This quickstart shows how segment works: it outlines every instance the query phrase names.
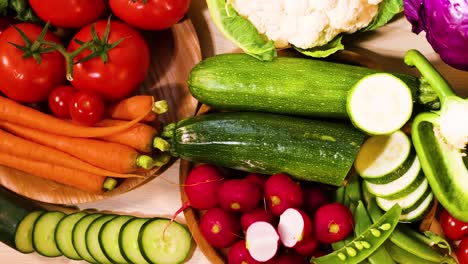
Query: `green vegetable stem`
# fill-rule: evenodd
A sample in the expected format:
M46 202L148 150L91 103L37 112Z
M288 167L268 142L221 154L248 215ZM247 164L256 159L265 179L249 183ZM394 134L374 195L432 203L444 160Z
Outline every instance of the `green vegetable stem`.
M424 112L417 115L412 124L412 139L423 170L434 194L438 200L448 212L461 221L468 221L468 173L465 161L466 152L464 151L468 138L468 101L455 95L447 82L422 54L415 50L409 50L405 56L405 63L418 69L423 77L435 91L439 97L441 106L440 110L435 112Z

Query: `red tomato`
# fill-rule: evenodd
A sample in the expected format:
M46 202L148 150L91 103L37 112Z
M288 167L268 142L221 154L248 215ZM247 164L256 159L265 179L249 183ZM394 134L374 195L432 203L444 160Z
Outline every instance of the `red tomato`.
M60 53L55 51L40 54L41 61L39 65L33 57L23 58L24 52L8 42L11 42L23 46L26 44L18 33L13 27L10 27L0 35L0 90L8 97L17 101L30 103L47 100L49 94L52 89L65 82L65 62L63 57ZM39 26L28 23L22 23L15 26L25 33L31 41L35 41L43 29ZM45 39L53 42L60 43L59 38L49 32L45 35Z
M144 80L149 69L149 49L141 34L129 26L121 22L116 21L112 21L110 27L110 33L108 43L111 44L123 38L123 41L108 52L108 60L105 64L100 55L84 62L76 63L73 68L73 78L72 85L79 90L92 90L98 93L104 100L111 101L117 101L125 98L131 94ZM91 27L90 25L81 29L73 38L86 42L92 40ZM107 24L107 20L101 20L94 24L97 35L102 39L103 34ZM75 62L89 55L92 52L88 49L79 54L75 59ZM68 51L75 51L79 46L73 39L68 47Z
M55 116L62 118L69 118L70 116L69 106L72 98L77 91L71 86L67 85L63 85L55 88L50 94L48 99L49 109L53 112Z
M112 12L118 17L129 24L138 28L148 30L160 30L169 28L183 18L188 9L190 4L190 0L147 0L146 2L141 0L110 0L109 2Z
M104 104L102 100L95 92L89 91L80 91L75 93L71 100L69 107L70 115L73 121L81 125L90 126L102 120L104 112Z
M450 215L444 208L441 213L439 221L444 232L444 233L447 237L448 238L452 240L459 240L468 235L468 222L463 222Z
M67 28L80 28L91 23L96 21L104 16L107 10L107 6L105 0L75 0L71 1L57 0L29 0L31 7L37 16L45 21L49 21L51 25Z
M459 245L456 253L459 264L468 264L468 238L464 238Z

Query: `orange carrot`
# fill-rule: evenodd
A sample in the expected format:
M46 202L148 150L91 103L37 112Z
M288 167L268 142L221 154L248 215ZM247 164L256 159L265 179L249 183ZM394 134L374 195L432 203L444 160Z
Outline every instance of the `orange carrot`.
M98 138L105 141L114 142L126 145L131 147L143 153L150 153L153 149L153 141L158 132L155 128L149 125L142 123L138 123L126 130L112 135ZM126 121L111 119L105 119L94 125L97 126L102 127L109 126L116 126L120 125Z
M152 121L156 120L157 116L167 111L167 102L163 100L155 102L153 96L149 95L138 95L125 99L109 107L107 111L109 117L113 119L128 120L132 120L146 113L148 113L142 121ZM149 114L147 109L153 109Z
M127 146L116 143L101 141L101 140L82 138L76 138L57 135L10 123L0 121L0 127L7 131L16 135L43 145L54 148L67 153L93 165L116 173L129 173L133 172L140 167L147 169L151 168L154 164L154 160L150 157L145 155L141 155L134 149Z
M48 179L92 193L101 193L102 191L104 182L106 177L85 172L49 163L32 160L18 157L0 152L0 165L2 165L22 171L42 178Z
M58 165L98 175L119 178L144 177L140 175L134 174L121 174L109 171L92 165L66 153L53 148L42 145L11 134L0 129L0 152L24 158Z
M150 107L145 110L147 111L131 121L119 126L107 127L87 127L81 126L65 121L23 105L4 97L0 96L0 120L17 124L60 135L76 137L90 137L107 136L127 129L137 123L147 115L151 111Z

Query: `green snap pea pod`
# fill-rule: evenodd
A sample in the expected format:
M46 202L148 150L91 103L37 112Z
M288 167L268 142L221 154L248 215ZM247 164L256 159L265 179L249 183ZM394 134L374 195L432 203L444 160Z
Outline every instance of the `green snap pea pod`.
M356 208L354 214L355 224L354 231L357 238L368 228L372 225L372 221L368 214L366 209L362 201L359 201ZM384 247L379 247L376 251L367 258L368 262L372 264L395 264L391 256Z
M357 173L353 173L349 178L347 182L345 191L345 195L350 201L356 203L362 200L361 185L360 178L358 174Z
M385 249L391 254L395 261L399 263L421 264L439 264L438 262L434 262L423 259L399 247L390 241L388 241L384 243Z
M456 263L456 261L451 257L440 253L424 242L419 239L415 238L417 231L415 231L404 224L399 223L390 237L390 241L396 245L402 248L414 255L419 257L428 261L439 263ZM375 199L371 199L368 205L368 211L371 218L374 222L379 220L382 215L382 212L376 203Z
M348 243L342 248L327 255L317 258L312 258L310 263L323 264L356 264L366 259L378 249L389 237L398 223L401 212L401 207L398 205L394 205L390 210L385 213L382 217L368 228L358 237L357 237L352 241Z
M334 197L334 201L336 202L343 203L344 201L344 195L345 189L346 187L344 186L342 186L338 188L335 192Z

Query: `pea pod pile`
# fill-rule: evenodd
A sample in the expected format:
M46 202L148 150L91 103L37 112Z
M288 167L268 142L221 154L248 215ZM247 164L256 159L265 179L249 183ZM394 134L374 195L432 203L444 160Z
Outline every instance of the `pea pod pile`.
M337 201L349 206L353 211L355 222L354 234L343 241L338 242L332 245L335 251L325 256L310 259L312 263L344 263L348 264L357 263L377 263L381 264L392 263L457 263L450 255L450 247L448 243L440 243L444 240L437 236L430 238L414 230L404 223L399 223L399 219L401 214L401 209L397 204L384 214L379 208L375 201L375 197L367 191L365 185L362 185L361 179L354 174L346 186L339 188L336 193L336 197ZM437 248L432 248L435 244Z

